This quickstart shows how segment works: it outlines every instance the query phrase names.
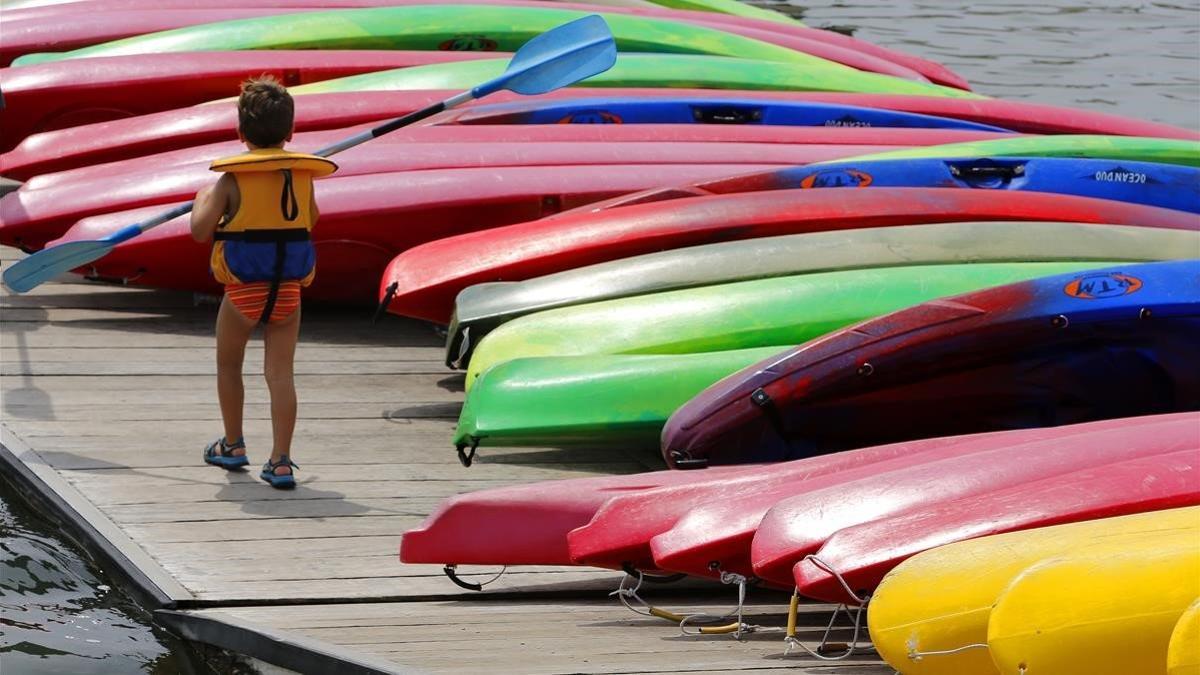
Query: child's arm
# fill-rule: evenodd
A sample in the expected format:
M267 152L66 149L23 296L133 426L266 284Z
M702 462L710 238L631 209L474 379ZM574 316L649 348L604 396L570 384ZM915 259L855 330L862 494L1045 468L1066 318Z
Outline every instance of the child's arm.
M221 176L215 184L201 189L196 195L190 221L191 231L194 240L198 242L205 242L212 238L213 234L222 218L229 210L231 199L231 190L235 186L234 177L227 173Z

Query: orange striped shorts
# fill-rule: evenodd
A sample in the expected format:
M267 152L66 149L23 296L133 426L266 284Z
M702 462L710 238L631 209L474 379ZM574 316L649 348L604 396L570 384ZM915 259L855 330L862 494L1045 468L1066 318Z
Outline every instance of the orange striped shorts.
M256 323L260 321L268 299L271 283L265 281L242 284L225 285L225 294L237 311L251 321ZM290 317L300 307L301 291L301 282L297 280L288 280L280 283L275 303L267 323L278 323Z

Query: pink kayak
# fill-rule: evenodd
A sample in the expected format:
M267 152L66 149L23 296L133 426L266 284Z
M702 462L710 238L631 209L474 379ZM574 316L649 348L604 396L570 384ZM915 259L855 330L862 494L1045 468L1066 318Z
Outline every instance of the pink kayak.
M827 569L835 571L858 596L871 593L886 573L911 555L953 542L1019 530L1200 504L1200 420L1192 415L1193 441L1186 450L1097 466L978 496L932 504L839 530L827 539L813 559L805 558L793 567L793 577L802 595L831 602L850 603L854 601Z
M883 187L866 190L788 190L685 198L628 206L596 213L580 212L549 219L445 238L403 252L389 264L380 284L379 296L393 313L447 323L457 293L470 285L492 281L516 281L624 257L699 244L795 233L924 223L990 220L1025 220L1123 224L1180 229L1197 229L1195 215L1173 210L1097 199L1045 193L1005 193L970 190Z
M1144 136L1196 140L1200 134L1181 128L1109 115L1044 105L988 99L957 99L941 97L817 92L763 92L673 89L594 89L560 89L535 100L565 100L604 97L668 97L693 96L771 101L800 101L861 106L953 118L1008 128L1024 133L1070 133ZM204 105L33 135L0 158L0 175L22 180L38 174L119 159L141 156L233 137L237 125L234 107ZM458 93L451 91L316 93L300 97L296 113L297 131L335 128L403 115ZM486 99L486 104L530 99L503 92ZM453 120L461 113L457 110L430 121Z
M960 444L957 439L929 439L831 454L757 467L735 475L703 476L696 481L630 494L612 496L586 524L570 532L567 538L572 563L609 568L633 567L646 570L655 569L650 548L652 538L670 529L691 509L712 501L731 501L748 504L764 494L801 485L819 485L892 467L906 465L939 448Z
M1041 479L1087 469L1100 465L1197 449L1197 416L1193 413L1125 419L1117 427L1092 431L1078 425L1056 428L1060 434L1057 438L1000 447L966 456L950 457L815 491L807 491L776 503L759 523L750 551L754 575L785 586L794 583L793 566L807 555L815 553L837 531L918 508L1016 487ZM704 536L701 531L685 532L688 524L685 518L672 534L654 546L656 560L667 569L683 571L695 568L707 554L696 550L682 551L676 544L681 541L694 541Z
M339 155L337 178L370 174L420 170L527 166L682 165L722 165L722 175L741 174L753 167L772 166L780 168L859 155L867 148L886 150L892 146L819 145L748 143L684 143L652 142L591 144L585 154L574 142L478 143L440 143L411 141L401 147L385 143L362 145ZM0 199L0 242L34 249L60 236L78 220L93 215L191 199L200 188L215 181L216 175L208 169L210 159L184 163L126 162L77 173L70 181L59 181L41 188L29 183ZM203 149L205 159L238 153L239 149L234 142Z
M398 252L439 237L538 218L551 213L651 185L663 185L687 176L698 178L727 174L730 168L718 165L608 165L432 170L331 178L317 182L316 194L322 217L313 233L319 268L315 284L305 291L308 299L373 304L383 268ZM209 246L192 241L186 217L181 217L123 244L81 272L98 277L153 287L215 293L221 292L208 273ZM59 242L98 239L132 223L159 214L172 204L87 218L74 225Z
M779 127L711 125L515 125L474 126L464 127L414 126L378 138L370 145L393 145L414 142L463 143L499 142L516 143L549 142L571 142L579 144L579 163L586 162L587 154L595 143L665 142L676 143L749 143L791 145L859 146L866 153L865 146L918 146L994 138L998 135L984 132L930 129ZM190 147L158 153L148 158L135 158L77 168L31 178L28 182L31 187L43 188L56 183L77 180L88 175L109 175L139 166L159 169L189 163L206 162L227 152L228 147L238 151L237 141L230 137L225 143ZM373 125L366 123L353 127L298 133L288 147L313 150L338 141ZM0 158L0 171L11 177L23 172L13 171L9 160L22 151L18 149Z
M237 95L241 82L253 75L272 74L287 86L291 86L376 71L476 59L491 55L467 52L361 50L353 51L264 50L258 51L147 54L67 60L0 70L0 90L4 91L5 107L0 110L0 149L9 150L30 134L158 112Z
M328 3L316 3L303 0L226 0L226 2L205 3L204 10L218 17L199 21L195 4L187 2L150 3L146 2L98 2L87 3L108 17L89 27L77 26L80 22L59 20L62 14L49 7L13 11L6 23L17 25L11 31L6 28L6 43L10 32L14 45L0 51L0 63L7 64L19 54L50 49L62 50L165 29L229 19L232 12L260 11L265 15L319 10L431 4L495 4L510 6L545 7L544 3L518 0L445 0L435 3L424 0L334 0ZM859 69L913 79L922 79L962 89L970 89L966 80L938 63L885 48L830 31L757 19L704 12L658 8L603 7L603 12L672 20L716 29L786 47ZM594 5L556 2L553 7L566 10L597 11ZM52 44L74 46L35 47L48 42Z
M638 494L666 486L674 486L739 474L748 471L747 467L715 467L712 471L687 472L665 471L629 475L547 481L524 485L490 489L458 495L445 501L418 527L404 533L400 546L400 560L405 563L527 565L572 565L567 548L567 533L587 523L606 501L618 495Z

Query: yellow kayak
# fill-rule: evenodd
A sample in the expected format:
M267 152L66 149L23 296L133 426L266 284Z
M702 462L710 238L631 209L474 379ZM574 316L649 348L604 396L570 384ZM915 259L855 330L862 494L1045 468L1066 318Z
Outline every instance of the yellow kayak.
M1002 594L990 613L987 644L993 661L1003 675L1071 674L1086 675L1167 675L1166 657L1172 632L1182 612L1200 592L1200 532L1190 531L1159 540L1155 546L1137 546L1115 555L1108 547L1086 548L1035 564L1016 577Z
M990 611L1010 582L1027 568L1049 558L1054 558L1086 549L1115 555L1161 546L1184 533L1200 536L1200 506L1021 531L964 541L927 551L902 563L884 578L871 600L868 611L868 623L875 648L892 667L906 675L982 675L999 673L986 646Z
M1170 639L1167 656L1167 675L1200 675L1200 598L1196 598L1176 623Z

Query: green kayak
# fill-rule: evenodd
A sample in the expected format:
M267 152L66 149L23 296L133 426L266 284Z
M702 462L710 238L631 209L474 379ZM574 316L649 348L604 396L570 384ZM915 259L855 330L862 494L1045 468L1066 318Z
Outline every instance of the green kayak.
M19 65L73 58L171 52L282 49L359 49L515 51L529 40L554 27L588 14L574 10L493 5L415 5L410 6L336 10L285 14L217 22L140 35L62 53L26 55L15 61ZM795 63L804 67L856 72L853 68L776 45L706 27L634 15L601 13L612 31L619 51L655 53L703 54Z
M688 10L705 11L766 20L799 25L804 24L778 11L757 7L738 0L654 0L654 4L667 8Z
M961 98L984 98L972 92L839 67L812 67L799 64L714 56L671 54L619 54L616 64L610 70L581 82L576 86L593 87L629 87L851 92L922 95ZM509 62L504 59L480 60L392 70L334 79L291 88L292 94L382 90L469 89L502 73Z
M891 159L981 157L997 157L1001 156L1095 158L1200 166L1200 142L1129 136L1081 135L1057 135L1053 136L1028 136L1015 138L931 146L887 152L836 160L840 162Z
M662 426L673 412L700 391L725 376L791 347L782 345L729 351L664 355L601 355L521 358L501 363L488 370L476 383L465 400L455 435L455 445L525 446L594 444L657 447Z
M613 354L680 354L797 344L852 323L943 296L1111 263L1071 262L953 264L878 268L780 277L700 287L565 307L523 316L498 327L479 342L469 364L466 385L469 391L477 377L495 364L523 357Z

